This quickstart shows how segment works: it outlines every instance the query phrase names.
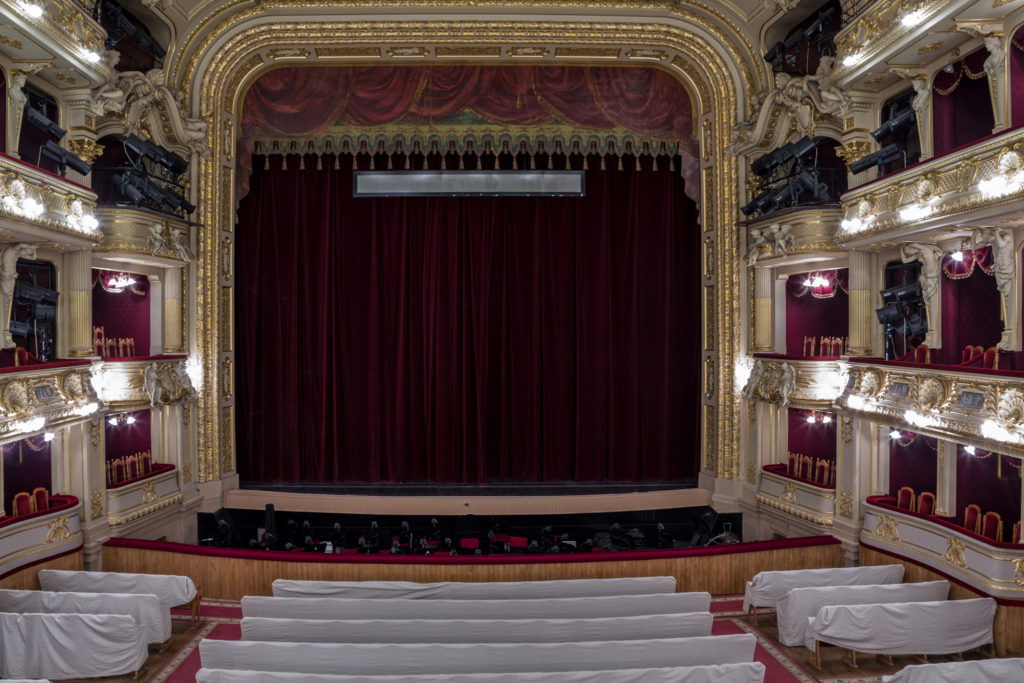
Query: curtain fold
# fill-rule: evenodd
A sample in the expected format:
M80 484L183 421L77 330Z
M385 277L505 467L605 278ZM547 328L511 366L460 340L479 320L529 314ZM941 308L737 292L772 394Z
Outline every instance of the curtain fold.
M953 64L953 72L938 71L933 80L933 138L934 154L938 156L991 134L994 126L994 113L992 109L987 75L982 65L989 54L986 48L981 48Z
M585 198L352 198L352 159L298 162L256 158L251 193L240 205L237 269L238 465L243 480L440 482L677 480L695 475L699 464L700 242L694 202L683 194L683 180L669 169L636 171L634 164L588 171Z

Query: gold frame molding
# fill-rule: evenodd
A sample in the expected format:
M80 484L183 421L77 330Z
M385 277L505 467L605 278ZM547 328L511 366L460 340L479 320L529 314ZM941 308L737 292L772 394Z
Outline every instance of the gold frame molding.
M168 63L168 80L191 96L190 113L209 122L208 142L212 152L193 167L193 181L198 190L198 258L190 267L195 296L190 298L193 348L203 368L197 423L198 482L215 481L234 471L234 393L228 368L233 358L233 343L228 324L234 281L221 270L224 243L235 240L234 149L244 94L257 77L273 67L298 64L443 63L456 49L500 45L501 62L529 63L531 59L513 58L517 48L537 49L533 63L606 63L613 52L627 64L632 51L654 50L666 53L659 65L680 80L692 95L695 135L705 130L702 160L702 230L715 233L715 341L713 375L701 383L712 392L704 404L715 404L714 434L705 434L704 444L714 444L717 453L702 455L701 463L715 463L707 474L730 479L739 477L738 398L732 390L734 361L741 353L740 289L744 275L739 259L736 223L742 181L736 157L728 153L729 134L750 97L768 82L763 60L732 19L689 0L671 6L633 2L601 3L531 3L529 7L511 9L493 2L492 20L479 12L490 3L464 0L442 6L430 0L410 3L409 21L396 21L381 14L382 3L358 1L343 8L316 0L267 0L256 5L230 1L194 26ZM416 60L403 59L400 52L386 48L425 47ZM537 21L537 7L564 12ZM561 19L593 10L595 21ZM364 10L357 19L345 19L354 8ZM279 58L286 46L288 59ZM636 10L645 10L640 22Z

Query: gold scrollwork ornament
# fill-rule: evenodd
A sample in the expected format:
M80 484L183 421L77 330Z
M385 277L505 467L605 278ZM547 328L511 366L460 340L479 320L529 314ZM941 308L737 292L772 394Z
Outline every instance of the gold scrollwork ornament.
M899 534L896 522L894 519L886 515L880 515L876 526L872 533L878 538L889 541L899 541Z
M65 540L71 536L71 532L68 526L70 519L67 517L59 517L50 521L48 525L48 531L45 539L45 543L50 544Z
M964 544L957 538L951 537L947 539L947 548L942 558L954 565L962 568L967 566L966 559L964 553Z

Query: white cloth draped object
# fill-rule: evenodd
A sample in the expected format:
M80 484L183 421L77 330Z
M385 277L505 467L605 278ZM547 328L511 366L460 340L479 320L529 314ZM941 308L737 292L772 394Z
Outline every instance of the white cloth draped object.
M38 614L0 613L0 676L10 677L67 679L122 675L139 670L148 658L148 648L143 632L132 617L126 615Z
M847 585L866 585L899 583L903 581L904 569L903 565L882 565L878 566L795 570L761 572L755 575L752 580L746 583L742 611L747 612L752 607L774 607L778 599L794 588L821 587Z
M369 599L378 598L422 599L531 599L674 593L676 589L676 579L670 576L662 577L637 577L597 579L548 580L513 582L460 582L420 583L396 581L308 581L277 579L272 584L274 597L325 597Z
M571 598L508 600L397 600L328 598L317 600L305 598L280 598L261 596L244 596L241 602L243 616L306 619L574 619L709 611L711 598L709 593L674 593L668 594Z
M570 642L678 638L711 635L713 616L708 611L673 615L651 615L589 619L447 620L412 619L408 620L320 620L244 617L241 622L242 639L258 641L359 643L427 643Z
M883 683L1007 683L1015 681L1024 681L1024 658L1005 658L973 661L939 663L908 666L895 674L883 677Z
M200 669L196 676L197 683L764 683L765 666L758 662L686 667L589 671L502 673L461 675L457 674L397 675L380 675L362 676L212 669Z
M50 681L46 679L10 679L4 678L0 679L0 683L50 683Z
M229 641L205 639L199 645L202 668L311 673L336 673L343 670L347 675L379 674L383 669L394 675L463 673L468 674L542 671L559 672L646 667L654 668L752 662L756 640L751 634L689 638L630 641L597 641L582 643L384 644L292 643L256 641Z
M173 606L183 605L193 600L197 593L195 585L190 578L186 576L108 572L98 572L63 570L40 570L39 580L43 590L54 591L154 594L164 603Z
M993 642L993 623L997 603L991 598L974 599L924 602L857 605L841 605L822 607L816 617L809 619L805 644L810 649L814 649L816 640L859 652L871 654L900 654L935 655L963 652Z
M172 627L170 609L153 594L126 594L8 590L0 590L0 612L35 613L125 614L131 616L144 631L146 643L162 643L170 638Z
M808 619L816 616L821 608L830 605L844 605L939 601L948 599L949 581L941 580L928 582L861 586L837 586L793 589L779 599L776 606L779 637L781 643L788 646L800 646L804 644Z

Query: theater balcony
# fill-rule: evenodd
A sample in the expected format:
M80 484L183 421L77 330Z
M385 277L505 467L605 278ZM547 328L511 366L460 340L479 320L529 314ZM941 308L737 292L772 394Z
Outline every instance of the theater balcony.
M0 214L4 219L4 227L11 232L16 240L37 243L57 243L68 249L91 249L102 237L95 214L96 206L96 194L89 188L16 158L0 153Z
M108 33L93 18L89 9L96 3L88 1L58 0L38 1L0 0L0 13L4 18L4 53L13 61L35 70L45 69L47 80L54 79L58 88L68 85L91 88L101 85L105 79L101 59Z
M900 241L922 233L933 239L937 230L945 237L956 237L958 233L949 226L960 223L997 224L1010 214L1019 215L1024 189L1021 174L1024 158L1019 148L1024 140L1024 128L1018 127L986 138L855 188L842 196L843 216L835 242L847 249L874 249L887 242Z
M29 366L0 368L0 439L7 441L21 434L38 433L45 429L51 431L84 420L102 409L102 402L92 384L92 363L87 360L71 360Z
M1013 601L1017 604L1024 599L1024 545L1017 543L1001 543L964 528L949 520L935 515L923 515L898 507L895 498L879 496L868 498L864 506L864 521L861 536L861 546L874 552L906 560L967 587L982 596L989 596L1001 601Z
M829 261L832 268L837 263L845 263L845 249L835 243L836 228L843 216L840 208L834 205L807 205L769 214L748 222L747 227L748 262L760 268L776 268L801 264L817 264Z
M928 365L873 359L854 359L850 358L848 382L834 404L842 414L877 424L883 424L953 442L969 444L1016 457L1024 457L1024 371L998 370L958 366Z
M132 206L102 206L96 213L104 228L101 241L92 252L98 256L112 262L162 267L183 267L191 260L190 237L193 224L175 215ZM228 268L225 272L230 271L230 261L226 261Z
M21 516L0 516L0 578L12 573L23 567L75 552L82 547L83 537L80 527L81 504L75 496L51 496L47 509Z

